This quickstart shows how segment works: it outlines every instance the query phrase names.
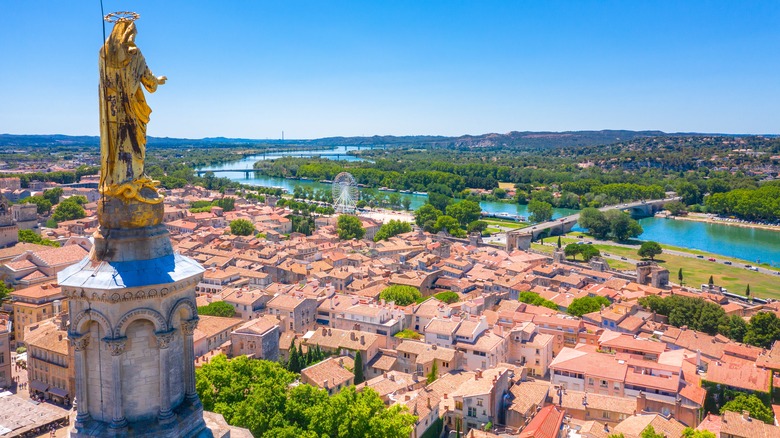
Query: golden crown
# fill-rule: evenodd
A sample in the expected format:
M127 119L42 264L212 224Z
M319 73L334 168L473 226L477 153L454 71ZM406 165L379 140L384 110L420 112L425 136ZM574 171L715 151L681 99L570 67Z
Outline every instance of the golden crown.
M137 12L123 11L114 12L110 13L104 17L104 21L111 23L115 23L123 21L134 21L139 20L140 16Z

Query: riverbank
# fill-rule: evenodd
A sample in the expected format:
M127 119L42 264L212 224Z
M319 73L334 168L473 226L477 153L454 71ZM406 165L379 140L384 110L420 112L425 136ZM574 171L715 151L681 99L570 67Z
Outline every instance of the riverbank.
M745 228L761 229L766 230L780 232L780 225L761 224L744 221L737 219L722 218L710 214L700 213L690 213L684 216L667 216L659 213L656 217L672 220L679 220L724 225Z

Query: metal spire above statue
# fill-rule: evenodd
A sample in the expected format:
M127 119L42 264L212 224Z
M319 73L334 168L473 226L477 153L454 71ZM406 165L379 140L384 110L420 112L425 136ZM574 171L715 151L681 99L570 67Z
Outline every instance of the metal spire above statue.
M101 225L106 229L121 228L140 228L160 224L163 211L162 205L163 197L157 193L158 182L145 175L144 170L147 125L152 111L145 99L143 88L151 93L167 81L165 76L154 76L135 42L137 31L135 22L140 16L132 12L117 12L106 15L105 21L115 24L99 53L100 84L99 89L101 149L101 173L99 189L104 198L99 206L99 217Z

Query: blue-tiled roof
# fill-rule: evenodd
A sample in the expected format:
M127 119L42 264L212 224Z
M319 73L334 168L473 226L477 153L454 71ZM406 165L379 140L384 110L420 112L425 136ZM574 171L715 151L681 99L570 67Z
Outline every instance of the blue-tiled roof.
M61 286L80 287L105 290L118 289L176 282L191 277L204 271L199 263L189 258L178 254L148 260L116 262L105 261L101 262L93 262L88 257L58 273L58 282Z

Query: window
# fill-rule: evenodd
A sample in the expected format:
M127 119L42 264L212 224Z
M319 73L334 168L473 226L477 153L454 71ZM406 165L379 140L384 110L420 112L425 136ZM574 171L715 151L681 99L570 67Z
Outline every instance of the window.
M455 404L455 408L459 410L462 410L463 406L462 401L456 401Z
M602 418L605 419L610 419L610 412L606 411L602 411Z
M589 378L588 380L588 384L591 386L595 385L594 384L594 380L593 378Z
M477 399L477 406L483 406L483 400L481 399Z
M472 417L476 417L477 413L477 409L474 407L469 407L468 410L467 416Z
M437 334L437 339L445 340L449 340L449 336L447 335Z
M605 380L601 380L600 383L600 387L604 388L608 388L608 382Z

